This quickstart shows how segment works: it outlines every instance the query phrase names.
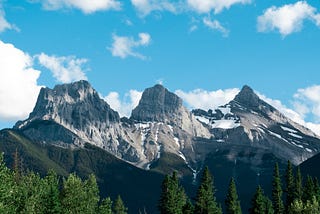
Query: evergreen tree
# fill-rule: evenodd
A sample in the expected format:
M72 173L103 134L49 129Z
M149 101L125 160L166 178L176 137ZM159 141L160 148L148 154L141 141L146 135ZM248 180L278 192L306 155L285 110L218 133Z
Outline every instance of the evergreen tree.
M3 158L3 153L1 153L0 156L0 207L0 213L15 213L16 211L16 202L15 204L16 198L17 186L15 182L14 181L14 174L5 164Z
M90 213L94 214L97 213L98 205L98 203L100 199L99 195L99 191L96 180L95 176L92 173L84 183L84 189L86 193L85 196L85 201L88 212L86 213Z
M108 197L102 200L100 205L99 208L99 212L97 213L102 214L112 214L112 200Z
M184 205L185 207L186 201L186 196L183 188L180 186L178 178L176 172L174 172L172 176L166 175L162 184L162 189L160 198L159 207L160 213L165 214L182 214L183 210Z
M61 201L63 212L64 213L74 214L77 213L92 213L87 209L85 200L86 198L86 193L83 184L82 180L76 175L74 174L70 174L68 178L63 182L63 188L61 194Z
M250 214L265 214L266 212L266 199L264 195L263 190L261 187L262 186L258 186L255 193L253 198L252 199L251 204L251 208L249 210Z
M114 203L113 210L114 214L127 214L127 209L124 204L122 199L121 198L119 194L115 202Z
M303 190L302 182L302 178L300 168L299 166L297 169L295 183L295 189L294 187L295 191L294 198L300 200L302 200Z
M282 194L281 179L280 177L278 164L276 162L273 174L272 189L272 202L275 214L281 214L284 212L284 208L282 198Z
M274 214L274 210L273 207L272 202L266 195L265 198L265 203L266 209L265 214Z
M225 202L226 208L226 213L229 214L240 214L242 213L241 209L240 202L238 199L238 193L237 195L236 185L234 179L232 178L229 185L228 191Z
M57 175L53 170L49 170L48 175L44 178L44 182L45 192L43 199L43 203L44 213L51 214L57 214L62 212L60 199L59 196L60 192L59 191L59 180Z
M220 207L219 207L217 203L214 195L215 191L213 183L213 178L210 173L208 168L207 166L204 170L202 177L200 186L197 193L195 207L195 213L198 214L215 214L222 213L222 211Z
M286 199L286 203L285 207L287 211L288 209L288 208L293 201L294 201L295 195L295 184L292 166L289 160L288 162L285 176L285 180L286 188L285 186Z
M314 183L312 177L308 175L307 178L306 182L305 182L303 190L303 195L302 200L305 204L308 201L312 201L313 197L317 194L315 194L315 190Z
M194 207L190 200L187 200L187 201L183 208L183 212L181 213L186 214L193 214L194 212Z
M313 178L314 186L314 193L317 201L320 203L320 188L318 180L318 178L316 177Z

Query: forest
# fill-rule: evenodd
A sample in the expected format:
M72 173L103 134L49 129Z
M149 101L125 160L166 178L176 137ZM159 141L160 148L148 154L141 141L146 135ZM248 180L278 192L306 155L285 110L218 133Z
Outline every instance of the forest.
M300 169L294 170L292 164L288 161L287 167L284 175L280 175L278 164L275 164L272 180L272 192L271 196L265 195L261 186L257 186L256 191L252 197L251 202L251 208L248 210L241 210L241 200L238 196L237 191L237 183L234 178L230 178L229 186L224 203L216 201L215 192L214 179L207 166L203 171L200 183L195 198L188 197L179 181L179 175L175 172L164 177L161 187L161 194L157 205L158 209L161 214L237 214L245 213L256 214L315 214L320 213L320 187L317 177L306 176L304 179L300 173ZM125 214L130 212L119 195L113 201L110 197L100 198L99 189L95 176L93 174L89 175L87 179L82 179L74 173L70 174L67 178L63 178L57 175L53 170L49 170L46 176L42 177L37 173L30 171L23 171L19 165L18 157L15 157L15 161L12 169L7 167L1 153L0 158L0 213L76 213ZM141 208L140 213L147 213L147 209Z

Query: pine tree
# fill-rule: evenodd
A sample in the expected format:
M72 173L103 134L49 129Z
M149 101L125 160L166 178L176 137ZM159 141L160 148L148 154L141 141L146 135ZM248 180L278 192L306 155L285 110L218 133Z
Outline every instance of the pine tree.
M51 214L57 214L62 212L60 199L59 196L60 192L59 191L59 180L57 175L53 170L49 170L48 174L44 179L45 193L43 199L44 204L43 202L44 213Z
M202 177L201 183L197 193L195 207L195 213L198 214L215 214L222 213L222 211L220 207L219 207L217 203L214 195L215 191L213 183L213 178L210 173L208 168L207 166L204 170Z
M286 188L285 186L286 200L286 204L285 206L287 212L288 210L288 208L293 201L294 201L295 195L295 184L292 166L289 160L288 162L285 176L285 180Z
M180 186L178 178L176 172L174 172L171 176L167 175L163 181L161 190L162 189L160 198L159 207L160 213L165 214L182 214L183 212L183 207L185 206L187 199L186 201L186 196L183 188Z
M312 201L313 197L317 194L315 194L315 190L314 183L312 177L308 175L307 178L306 182L305 182L303 190L303 195L302 200L305 204L308 201Z
M314 193L317 201L320 203L320 188L318 180L318 178L316 177L313 178L314 186Z
M238 201L238 196L234 179L232 178L229 185L228 191L225 202L226 208L226 213L229 214L240 214L242 213L240 203L239 199Z
M194 207L190 200L187 200L187 201L183 208L183 212L181 213L186 214L193 214L194 212Z
M85 197L85 201L88 212L86 213L90 213L94 214L97 213L98 205L98 203L100 199L99 195L99 191L96 180L95 176L92 173L84 183L84 189L86 193Z
M281 179L279 173L279 168L277 163L276 162L273 174L272 189L272 202L275 214L281 214L284 212L284 208L282 198L282 194Z
M274 214L274 210L273 207L272 202L266 195L265 198L265 208L266 206L265 214Z
M100 205L99 208L99 212L97 213L102 214L112 214L112 200L108 197L102 200Z
M114 214L127 214L127 209L124 204L122 199L121 198L119 194L115 202L114 203L113 210Z
M258 186L254 195L251 202L251 206L250 211L249 209L250 214L265 214L266 212L266 199L264 195L263 190L261 187L262 186Z
M300 168L299 166L297 169L295 183L295 188L294 188L295 190L294 199L302 200L303 190L302 182L302 178Z

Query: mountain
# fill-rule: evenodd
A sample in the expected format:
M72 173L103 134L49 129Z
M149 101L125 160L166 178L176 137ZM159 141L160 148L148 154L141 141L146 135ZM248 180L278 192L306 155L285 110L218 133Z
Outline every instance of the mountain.
M320 152L320 139L311 131L287 118L275 108L258 97L249 86L244 86L237 96L225 105L211 110L195 109L190 112L183 104L182 99L159 84L144 90L141 99L129 118L123 118L105 102L86 80L68 84L58 85L51 89L42 87L35 107L27 119L16 123L13 129L8 129L0 131L0 149L6 153L10 165L12 161L12 154L17 147L28 168L43 173L50 168L54 168L59 174L64 175L74 171L84 177L91 173L95 173L101 187L106 188L105 193L113 195L118 190L125 195L134 211L145 204L154 214L162 176L176 170L189 194L194 197L199 174L206 164L215 177L215 184L218 188L217 199L223 202L229 178L234 177L239 187L239 193L245 211L249 206L251 197L255 190L255 184L259 184L269 189L274 164L279 162L280 170L284 170L288 160L297 165ZM140 197L141 201L135 205L135 199Z
M290 119L286 117L275 108L259 98L250 87L244 86L237 96L226 105L222 106L215 110L204 111L200 109L192 111L197 119L207 126L211 133L215 136L215 140L224 144L239 145L243 145L266 150L283 160L289 160L296 165L311 157L320 151L320 143L318 136L308 129L294 122Z

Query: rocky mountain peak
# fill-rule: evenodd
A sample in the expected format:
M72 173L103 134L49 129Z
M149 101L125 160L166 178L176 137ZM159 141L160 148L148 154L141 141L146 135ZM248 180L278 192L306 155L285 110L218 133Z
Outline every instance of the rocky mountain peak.
M47 88L43 88L41 89L35 106L28 119L22 124L26 124L31 121L36 120L51 120L68 126L70 125L76 128L81 128L86 124L96 122L94 121L105 123L116 122L120 122L119 114L110 108L110 107L105 101L100 98L98 94L87 81L81 80L73 83L57 85L53 89ZM21 127L21 122L18 122L16 126Z
M182 106L182 99L173 93L168 91L166 88L159 84L158 84L150 88L145 89L143 93L140 101L138 105L132 112L131 119L138 121L152 121L163 122L173 117L177 114L179 110Z
M234 100L235 101L243 105L248 107L252 107L257 108L259 105L261 101L259 97L257 96L253 90L253 89L246 85L241 89L241 90L236 96Z

